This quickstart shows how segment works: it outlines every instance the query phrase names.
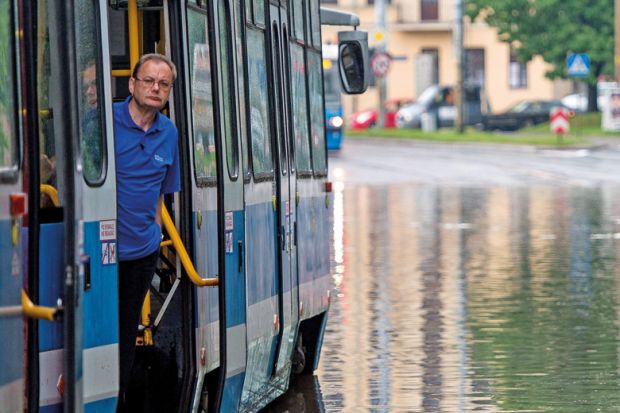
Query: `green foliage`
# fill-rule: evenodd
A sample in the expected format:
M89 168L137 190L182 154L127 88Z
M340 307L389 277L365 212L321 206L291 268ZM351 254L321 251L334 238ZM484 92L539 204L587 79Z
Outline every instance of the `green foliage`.
M537 54L554 67L545 74L551 79L567 77L565 61L568 53L587 53L591 60L590 77L586 80L594 86L599 75L613 75L614 35L614 0L465 0L466 14L473 20L477 18L482 19L491 26L497 28L500 39L514 46L520 59L525 62Z

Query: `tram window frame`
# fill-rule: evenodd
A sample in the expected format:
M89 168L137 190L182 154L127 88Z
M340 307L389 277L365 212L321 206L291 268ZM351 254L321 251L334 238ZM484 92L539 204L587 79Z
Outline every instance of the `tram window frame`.
M293 165L299 177L312 176L312 161L310 140L309 138L311 130L308 120L308 90L309 74L307 70L306 55L306 48L301 44L297 42L289 42L289 49L290 68L291 72L290 87L291 112L292 118L290 123L291 129L292 146L294 149L294 155ZM303 66L301 74L295 73L295 62L298 57ZM303 153L299 145L304 142L302 141L305 134L306 147ZM300 125L305 125L305 131L301 131L298 140L297 131ZM301 79L301 83L299 89L294 84ZM298 54L294 60L293 57L294 53ZM305 161L303 165L300 164ZM295 91L298 93L296 96Z
M101 144L100 151L101 160L99 173L96 179L91 179L87 176L84 153L85 146L84 125L87 123L83 117L87 114L82 112L83 109L81 100L78 104L80 125L80 131L79 148L83 166L83 178L87 185L91 187L100 187L105 183L107 176L108 162L107 139L107 131L104 111L104 107L100 104L104 95L103 73L103 59L101 47L102 32L100 11L98 6L90 1L86 0L82 3L93 8L93 17L95 23L94 36L94 54L93 59L96 72L96 81L97 97L98 101L96 111L96 122L98 122L100 143ZM76 15L76 27L78 27L77 20L81 21L81 12ZM82 85L82 75L83 71L80 71L78 81ZM91 59L86 59L86 68L90 66ZM78 44L77 33L76 29L76 45Z
M263 119L263 145L267 141L269 167L264 170L256 168L256 162L258 158L255 153L254 148L255 139L254 130L252 123L252 110L253 108L250 102L250 110L246 112L249 124L249 142L248 149L252 173L255 182L274 180L275 171L274 160L274 150L271 143L271 123L269 99L266 97L260 101L265 103L266 110ZM252 102L252 82L251 71L252 65L250 59L250 50L254 50L248 46L252 36L257 35L262 39L262 60L264 63L265 69L263 73L266 88L269 82L267 67L269 58L267 54L267 42L266 29L254 24L246 23L246 36L245 36L248 64L246 65L247 75L246 87L248 88L247 100ZM259 87L254 89L261 90Z
M269 4L269 0L252 0L253 6L253 12L254 24L260 27L266 27L267 15L265 8L265 3Z
M234 21L232 27L234 30L235 46L235 64L238 94L239 120L238 122L241 141L241 145L240 149L242 165L242 173L244 181L247 182L251 179L251 155L248 149L249 145L249 130L247 97L248 93L246 85L247 81L245 57L247 53L246 49L245 34L245 16L244 18L245 7L244 3L251 3L251 1L245 2L242 0L233 0Z
M19 75L17 68L19 53L19 40L16 35L17 20L17 8L14 1L10 0L0 0L0 2L5 2L8 9L7 17L9 21L9 25L3 26L8 28L7 37L8 52L9 58L5 60L9 67L7 68L10 75L5 81L11 86L5 90L11 91L7 95L12 101L7 109L7 117L13 120L11 127L12 136L7 136L7 144L13 144L9 147L10 155L9 162L5 165L0 166L0 183L9 184L16 183L18 179L20 166L22 162L21 156L22 148L21 132L23 128L20 115L21 99L19 91L20 82Z
M322 56L321 52L308 48L306 51L306 62L308 69L308 92L307 96L308 100L308 106L310 109L308 119L310 123L310 131L309 135L312 164L312 168L315 176L320 177L326 176L328 166L327 159L325 117L325 108L322 61ZM317 93L321 98L320 111L316 111L317 105L312 105L310 98L315 95L312 89L313 84L312 79L313 73L317 76L314 80L321 93ZM316 125L316 129L322 133L322 145L315 145L313 141L314 137L314 133L313 129ZM309 54L313 54L317 61L317 66L312 68L310 62ZM323 165L316 165L320 160ZM316 156L319 155L320 159Z
M197 13L203 17L206 25L206 41L209 48L210 81L211 87L211 111L213 132L215 152L214 153L215 158L214 175L199 175L195 152L196 144L196 131L194 125L194 119L196 115L193 110L194 104L189 112L191 119L190 125L192 137L193 153L192 160L194 167L194 175L197 187L211 187L216 186L218 178L217 157L219 156L217 152L217 143L216 143L218 132L217 127L218 123L216 107L217 103L217 97L215 93L217 87L216 76L216 72L212 69L215 67L216 59L215 55L213 37L215 33L212 17L206 5L201 5L194 3L187 3L187 17L190 11ZM194 92L192 89L193 78L190 72L189 85L189 89L190 100L193 101ZM185 40L189 50L190 42L189 35L191 31L187 30L185 36ZM188 20L188 27L189 25L189 17Z
M320 13L320 5L319 0L308 0L309 5L307 25L309 28L309 34L310 36L307 43L316 49L321 49L322 36L321 32Z
M221 83L218 83L218 101L220 97L224 106L218 112L219 120L222 124L224 135L224 147L228 173L232 182L238 180L240 167L239 156L240 154L238 142L236 138L238 133L237 127L238 123L238 118L235 110L237 102L236 89L234 80L235 76L234 52L232 42L230 3L227 1L221 1L216 4L217 33L218 37L217 46L217 67L221 76ZM236 90L231 93L231 87Z
M305 24L306 16L304 4L306 0L290 0L291 7L289 27L293 27L293 30L291 32L291 38L295 40L298 43L305 45L306 43L306 31ZM297 26L300 22L301 27ZM298 31L301 30L301 33Z

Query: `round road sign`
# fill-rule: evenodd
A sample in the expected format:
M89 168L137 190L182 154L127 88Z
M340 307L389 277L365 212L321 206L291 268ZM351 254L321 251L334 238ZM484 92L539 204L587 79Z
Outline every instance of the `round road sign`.
M390 58L389 54L382 52L375 52L370 62L370 67L375 77L380 78L385 76L389 70L391 58Z

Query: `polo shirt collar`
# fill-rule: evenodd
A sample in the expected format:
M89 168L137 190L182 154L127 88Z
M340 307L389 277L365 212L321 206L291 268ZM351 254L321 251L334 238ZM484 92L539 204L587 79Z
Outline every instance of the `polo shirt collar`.
M161 131L161 113L157 111L153 122L149 129L145 133L141 127L136 124L133 120L129 111L129 103L134 96L129 95L123 103L123 117L122 121L127 127L139 129L147 135L153 132L157 132Z

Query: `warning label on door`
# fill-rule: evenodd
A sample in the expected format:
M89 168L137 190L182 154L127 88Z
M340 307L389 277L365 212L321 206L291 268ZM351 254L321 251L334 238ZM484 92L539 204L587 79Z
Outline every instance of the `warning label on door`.
M107 242L102 244L102 264L105 265L116 264L117 259L116 258L116 242Z

